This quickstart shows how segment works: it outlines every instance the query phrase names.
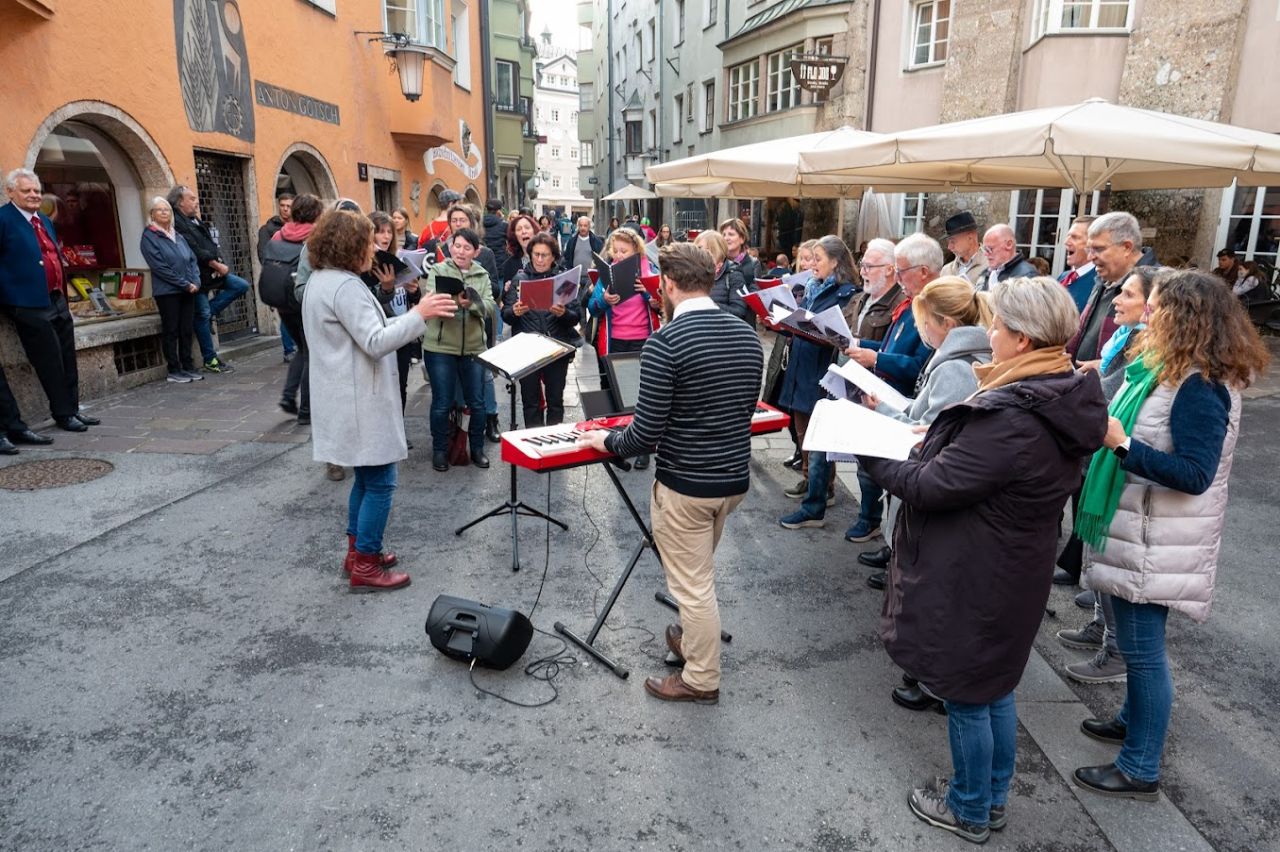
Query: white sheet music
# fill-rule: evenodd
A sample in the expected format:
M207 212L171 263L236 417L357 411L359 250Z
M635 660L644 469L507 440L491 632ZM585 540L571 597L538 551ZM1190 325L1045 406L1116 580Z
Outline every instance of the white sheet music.
M407 250L403 249L397 252L396 256L410 268L398 275L395 283L398 287L417 280L426 274L424 267L427 257L431 252L425 249L415 250Z
M856 386L863 391L876 397L895 411L904 412L911 406L912 400L903 395L882 379L853 360L841 365L831 365L828 369L828 374L834 373ZM834 396L841 397L843 394L833 392Z
M508 376L516 376L527 370L547 364L574 351L574 347L540 334L532 333L519 333L478 355L478 359Z
M758 290L757 293L766 312L772 313L775 305L779 305L787 309L788 315L797 309L797 304L793 295L788 287L781 286Z
M805 434L803 449L807 451L820 451L841 456L858 455L901 460L907 460L913 447L923 439L923 434L916 433L913 426L901 422L844 399L818 401Z
M851 346L853 335L839 305L834 305L829 308L814 315L811 320L824 336L837 339L842 345L836 348L843 350Z

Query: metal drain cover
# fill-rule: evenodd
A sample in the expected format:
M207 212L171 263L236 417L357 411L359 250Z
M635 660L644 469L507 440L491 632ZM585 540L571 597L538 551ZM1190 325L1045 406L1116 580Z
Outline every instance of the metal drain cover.
M85 483L105 476L114 469L114 465L104 460L82 458L40 460L0 467L0 489L16 491L31 491Z

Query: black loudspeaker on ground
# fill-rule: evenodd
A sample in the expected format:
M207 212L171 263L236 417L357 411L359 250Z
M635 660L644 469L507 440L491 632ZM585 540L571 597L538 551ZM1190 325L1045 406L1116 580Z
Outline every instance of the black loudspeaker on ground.
M424 628L433 646L446 656L466 662L476 661L479 665L500 670L508 668L522 656L530 643L534 630L528 618L518 611L491 606L475 601L448 595L439 595L432 605Z

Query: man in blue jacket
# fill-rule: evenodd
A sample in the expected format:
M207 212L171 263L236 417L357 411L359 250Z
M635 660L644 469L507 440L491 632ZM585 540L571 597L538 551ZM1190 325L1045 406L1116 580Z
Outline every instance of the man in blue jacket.
M920 336L911 307L912 302L928 283L939 277L944 258L940 243L923 234L912 234L896 244L894 255L897 279L908 297L895 310L895 317L882 341L859 339L847 354L865 368L872 370L905 396L914 396L916 382L932 351ZM862 495L859 518L846 533L846 540L856 543L864 543L880 535L880 524L883 518L882 489L859 469L858 477Z
M0 311L11 319L26 355L47 396L55 423L65 431L82 432L101 421L79 411L78 375L73 320L67 305L65 271L54 225L39 210L42 200L42 186L34 171L17 168L5 177L5 190L10 202L0 207ZM4 424L10 438L23 443L46 444L52 440L32 432L19 420ZM0 395L11 397L6 382Z

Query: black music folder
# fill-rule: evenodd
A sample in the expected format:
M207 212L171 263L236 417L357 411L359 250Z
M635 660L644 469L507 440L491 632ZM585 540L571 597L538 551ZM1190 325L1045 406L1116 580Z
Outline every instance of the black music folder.
M624 301L634 295L640 274L641 262L639 255L633 255L607 267L609 278L606 284L606 290L619 296L620 301Z
M450 276L437 275L434 280L435 292L456 296L461 295L466 288L462 279Z

